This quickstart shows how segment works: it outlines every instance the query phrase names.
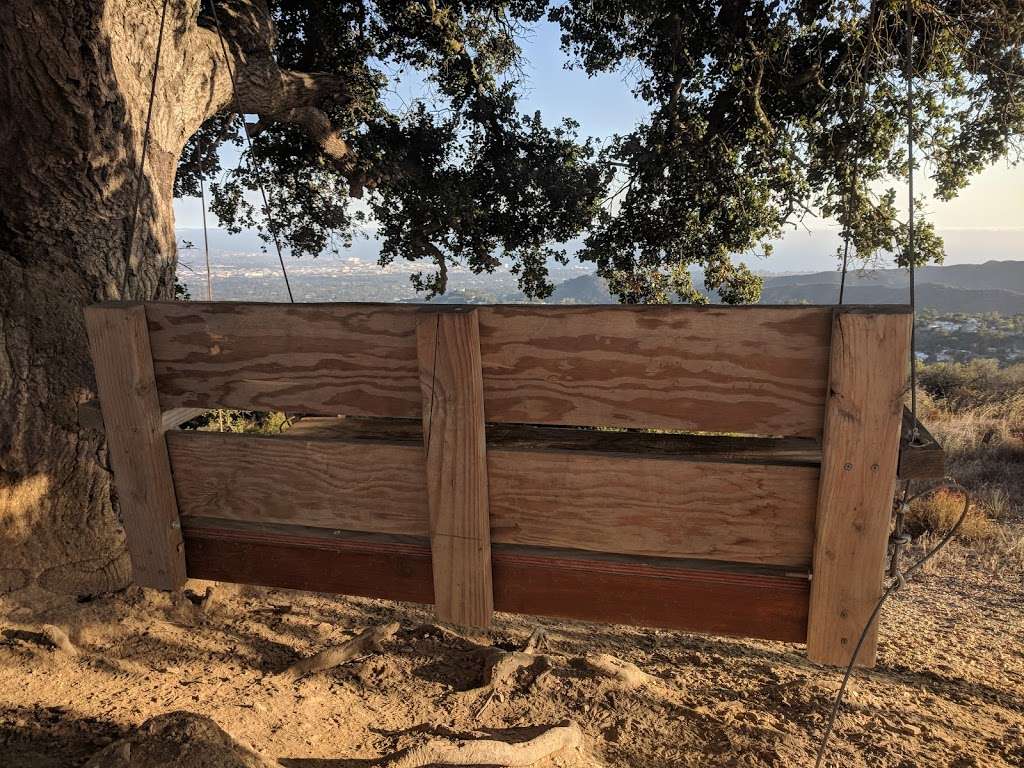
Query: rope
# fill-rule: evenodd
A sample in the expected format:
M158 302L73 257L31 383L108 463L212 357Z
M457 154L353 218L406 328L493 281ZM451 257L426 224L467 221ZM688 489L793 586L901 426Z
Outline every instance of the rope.
M266 190L260 176L261 170L253 153L252 140L246 127L245 116L240 100L235 73L232 67L230 58L217 13L215 0L210 0L210 6L232 87L235 105L241 124L241 131L247 145L250 159L256 170L255 178L262 198L264 211L272 235L289 299L291 303L295 302L282 253L281 245L277 227L274 221Z
M843 304L844 300L844 294L848 268L848 263L850 239L848 233L844 233L844 245L842 267L840 287L839 289L838 304Z
M965 519L972 501L969 492L953 479L947 480L915 496L910 496L910 480L904 484L902 498L894 504L894 531L890 537L892 549L887 575L892 580L877 602L862 630L845 671L843 679L834 701L816 756L815 768L821 768L831 734L859 653L873 624L888 598L904 587L910 577L943 549L955 536ZM910 392L913 420L912 445L917 444L920 438L917 422L916 292L915 261L915 220L914 177L915 161L913 52L914 48L912 0L905 0L905 65L908 177L908 221L907 242L909 299L912 318L910 345ZM956 522L937 544L904 572L899 566L902 551L911 541L905 530L905 520L910 503L922 496L933 493L942 488L956 488L964 493L964 507ZM840 304L846 275L846 259L844 254L843 276L840 289Z
M916 338L915 232L914 169L915 164L914 147L915 142L914 127L914 91L913 58L914 46L912 0L905 0L905 58L906 101L908 173L908 224L907 241L909 296L912 318L910 345L910 386L911 412L913 416L913 432L911 438L914 444L920 440L917 425L917 371Z
M125 247L125 267L120 292L121 299L126 301L133 253L138 214L141 205L143 173L150 140L152 117L155 99L155 94L161 57L166 17L169 0L164 0L162 6L156 50L150 89L142 147L135 179L135 196L132 214L130 219L128 235Z
M204 185L204 180L200 176L200 195L201 199L203 228L207 286L207 301L213 301L212 279L211 275L210 254L208 239L207 220L207 214Z
M890 571L895 571L896 576L880 597L864 626L852 653L840 687L835 699L817 751L815 768L821 768L831 734L859 653L866 639L871 627L888 598L905 586L910 577L919 570L945 547L955 536L965 519L970 507L971 499L970 493L954 480L948 479L929 490L912 498L918 498L944 488L951 488L963 491L965 498L964 507L957 521L936 545L906 570L900 571L898 567L899 548L894 548ZM909 501L901 501L900 505L905 505Z

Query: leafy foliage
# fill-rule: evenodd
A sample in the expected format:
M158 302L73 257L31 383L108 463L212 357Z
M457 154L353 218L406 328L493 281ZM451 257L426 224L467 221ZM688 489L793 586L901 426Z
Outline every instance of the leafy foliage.
M279 0L272 6L278 30L276 53L281 66L341 75L348 85L345 104L322 105L336 127L342 127L356 159L348 173L324 161L314 144L287 125L263 125L245 162L211 187L214 211L231 229L260 223L244 195L262 174L271 188L280 237L295 254L318 254L333 241L348 244L358 228L374 223L383 243L382 262L428 260L433 268L414 277L417 287L430 293L444 292L449 264L463 264L480 273L510 260L525 293L542 297L551 293L545 263L568 258L560 243L586 235L579 258L593 262L624 302L703 301L688 268L702 267L705 285L731 304L758 300L761 283L735 256L771 251L767 243L812 211L837 219L861 262L888 251L908 263L908 223L901 221L894 187L907 177L905 55L908 29L904 0L670 2L490 0ZM1009 0L912 2L913 69L918 88L912 120L920 157L942 200L952 197L984 166L1014 150L1024 127L1024 10ZM629 73L635 97L650 106L650 120L599 145L570 120L554 125L521 112L520 39L543 19L560 26L566 63L591 75ZM188 195L201 178L221 174L215 147L232 139L229 116L218 116L192 139L182 160L177 191ZM916 224L915 262L941 261L942 241L922 217ZM394 90L403 78L420 87L422 98L402 105Z

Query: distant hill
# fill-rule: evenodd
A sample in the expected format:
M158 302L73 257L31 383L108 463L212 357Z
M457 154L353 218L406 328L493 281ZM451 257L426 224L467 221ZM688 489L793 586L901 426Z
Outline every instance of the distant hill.
M942 313L964 313L973 314L993 312L1008 315L1024 313L1024 293L999 290L981 290L959 289L944 285L927 283L918 286L916 300L919 307L933 309ZM761 304L786 304L799 302L813 304L831 304L837 301L837 284L800 285L765 288L762 293ZM847 288L844 299L845 303L864 304L908 304L907 287L895 288L879 286L853 286Z
M985 290L989 289L1024 293L1024 261L989 261L982 264L966 264L943 266L928 266L916 270L917 285L928 284L945 285L956 289ZM906 290L908 278L907 271L903 269L883 269L866 271L853 271L848 274L847 286L896 288ZM802 274L793 274L782 276L769 276L765 278L765 288L773 288L801 285L839 285L841 274L837 271Z
M607 281L595 274L587 274L567 280L556 286L554 292L545 302L549 304L562 304L566 303L583 304L609 304L618 303L616 299L610 295L608 288Z
M990 261L983 264L973 265L930 266L917 270L917 306L943 312L1024 314L1024 261ZM765 276L761 304L809 303L814 304L831 304L837 301L840 276L838 272ZM873 304L908 304L908 277L905 269L885 269L851 272L847 279L846 301L850 303ZM617 302L609 293L606 280L591 274L568 280L558 285L547 303L609 304ZM695 274L695 284L700 285L701 277Z

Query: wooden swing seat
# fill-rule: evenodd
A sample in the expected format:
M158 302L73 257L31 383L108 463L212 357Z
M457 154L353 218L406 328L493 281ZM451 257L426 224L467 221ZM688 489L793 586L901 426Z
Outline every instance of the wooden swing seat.
M911 315L908 307L454 306L383 304L271 304L225 303L96 304L85 311L100 402L136 583L173 590L190 577L435 604L441 620L486 627L494 610L806 643L809 659L844 665L881 589L895 480L942 474L942 453L933 442L901 450L909 346ZM213 408L280 410L305 416L278 436L177 430L181 421ZM858 660L868 666L875 660L875 628Z

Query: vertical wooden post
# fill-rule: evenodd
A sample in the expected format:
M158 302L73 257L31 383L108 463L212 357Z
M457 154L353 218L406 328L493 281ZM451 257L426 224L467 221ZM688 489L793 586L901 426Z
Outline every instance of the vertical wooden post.
M810 661L835 665L847 665L858 638L881 593L896 474L903 398L906 386L911 317L907 312L879 313L840 309L834 314L828 397L826 406L809 613L807 648ZM876 657L877 620L869 632L858 656L858 665L873 666Z
M417 321L417 344L423 408L423 423L436 615L442 620L467 626L488 627L492 620L493 606L483 388L477 311L424 312Z
M186 578L184 552L176 501L155 380L144 308L141 304L93 305L85 310L85 316L109 452L117 489L121 516L136 584L161 589L179 588Z

